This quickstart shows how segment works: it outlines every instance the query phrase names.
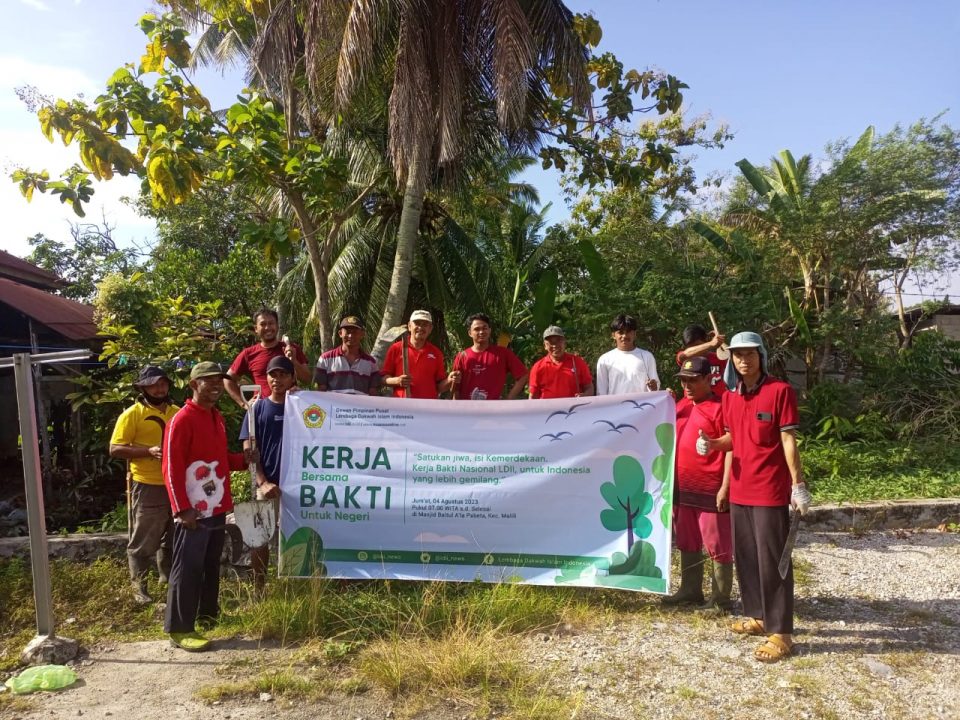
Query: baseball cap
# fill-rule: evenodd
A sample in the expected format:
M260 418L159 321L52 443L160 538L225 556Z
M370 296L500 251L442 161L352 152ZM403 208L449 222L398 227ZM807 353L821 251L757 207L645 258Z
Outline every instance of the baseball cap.
M274 356L269 362L266 371L267 375L276 370L279 370L290 374L294 374L294 366L291 360L285 356Z
M410 322L419 321L425 321L433 324L432 316L430 312L425 310L415 310L410 317Z
M565 333L561 327L555 325L551 325L545 329L542 336L544 340L550 337L558 336L561 337L565 337Z
M743 348L762 348L764 345L762 338L759 334L752 332L746 331L735 334L727 347L731 350Z
M697 356L685 360L676 376L681 377L686 377L709 376L711 373L711 367L709 361L704 357Z
M339 328L353 327L363 330L364 326L361 320L356 316L350 315L342 318L339 324Z
M219 363L208 361L197 363L191 370L190 375L190 380L194 380L202 378L218 376L222 378L227 375Z
M161 368L155 365L146 365L141 370L137 379L133 384L137 387L146 387L152 385L161 380L166 380L170 382L169 378Z

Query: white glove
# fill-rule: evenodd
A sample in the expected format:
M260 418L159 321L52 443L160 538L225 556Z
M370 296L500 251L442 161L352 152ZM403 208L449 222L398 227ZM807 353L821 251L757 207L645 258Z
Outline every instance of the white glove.
M801 516L806 514L812 502L812 497L804 481L793 485L791 497L791 504L794 508Z
M696 451L701 456L706 456L710 451L709 439L701 429L700 435L696 443Z

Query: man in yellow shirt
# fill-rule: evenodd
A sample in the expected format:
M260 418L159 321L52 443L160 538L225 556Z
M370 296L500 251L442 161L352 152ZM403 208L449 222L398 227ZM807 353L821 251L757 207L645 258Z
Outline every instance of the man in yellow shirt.
M146 577L151 564L156 560L161 581L167 581L170 568L173 527L170 504L161 469L161 457L164 430L168 422L179 409L171 400L169 394L171 382L162 369L148 364L142 369L134 388L140 393L135 404L124 411L118 419L110 443L109 456L126 460L132 481L130 497L132 522L129 531L127 551L130 576L135 600L142 605L153 601L147 591Z

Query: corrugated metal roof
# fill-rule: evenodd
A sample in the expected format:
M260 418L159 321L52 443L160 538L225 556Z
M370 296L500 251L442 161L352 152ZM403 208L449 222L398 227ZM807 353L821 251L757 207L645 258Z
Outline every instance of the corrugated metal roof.
M94 320L94 310L92 306L49 293L4 277L0 277L0 302L12 307L64 337L74 340L88 340L96 338L98 330Z
M55 289L59 288L67 284L55 274L0 249L0 277L7 277L40 287Z

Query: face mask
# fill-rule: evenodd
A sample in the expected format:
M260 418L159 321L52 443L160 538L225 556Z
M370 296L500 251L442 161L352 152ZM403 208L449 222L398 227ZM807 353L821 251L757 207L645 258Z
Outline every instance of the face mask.
M145 393L140 393L139 399L146 404L155 407L159 407L172 401L169 394L163 398L157 399L150 396Z

